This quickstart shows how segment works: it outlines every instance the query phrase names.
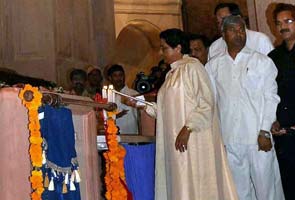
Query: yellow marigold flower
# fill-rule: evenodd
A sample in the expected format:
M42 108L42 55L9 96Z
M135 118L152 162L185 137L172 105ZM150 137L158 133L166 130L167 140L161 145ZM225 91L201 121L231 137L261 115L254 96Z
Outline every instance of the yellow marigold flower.
M43 139L40 137L30 136L32 137L29 137L30 142L33 144L42 144Z
M42 177L42 171L40 170L34 170L31 172L32 176L38 176Z

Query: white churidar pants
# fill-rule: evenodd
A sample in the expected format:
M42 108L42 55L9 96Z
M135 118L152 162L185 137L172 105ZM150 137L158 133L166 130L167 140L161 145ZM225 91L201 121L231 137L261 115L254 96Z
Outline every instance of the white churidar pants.
M240 200L285 200L284 196L281 181L278 163L274 147L270 152L258 151L258 145L231 144L226 146L226 150L229 163L230 167Z

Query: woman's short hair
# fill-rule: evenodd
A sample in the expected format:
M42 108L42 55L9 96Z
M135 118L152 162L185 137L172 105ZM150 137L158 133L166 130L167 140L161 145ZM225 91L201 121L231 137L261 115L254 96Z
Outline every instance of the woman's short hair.
M181 46L181 53L184 54L188 54L189 52L189 43L188 38L184 32L179 29L173 28L172 29L168 29L160 33L160 39L164 39L165 41L170 47L175 48L179 45Z

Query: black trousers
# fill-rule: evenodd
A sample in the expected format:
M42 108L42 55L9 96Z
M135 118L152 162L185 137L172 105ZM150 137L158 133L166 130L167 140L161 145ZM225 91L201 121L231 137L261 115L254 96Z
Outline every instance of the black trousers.
M286 135L287 136L280 136L274 137L275 141L275 146L280 169L281 176L283 188L286 200L295 200L295 137L294 135L290 136Z

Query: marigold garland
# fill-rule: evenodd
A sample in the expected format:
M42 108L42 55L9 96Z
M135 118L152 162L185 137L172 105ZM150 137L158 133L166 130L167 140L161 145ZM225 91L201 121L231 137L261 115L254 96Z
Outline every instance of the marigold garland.
M108 118L106 121L106 139L108 147L108 151L103 154L106 160L106 169L105 182L107 190L105 196L107 200L127 200L127 194L125 177L124 164L124 159L126 152L124 148L118 143L117 138L117 134L118 130L116 126L115 120L111 117L117 113L114 112L108 112Z
M30 179L32 189L31 198L33 200L42 200L42 194L44 190L43 183L43 177L41 169L42 165L42 142L43 140L41 136L39 119L38 118L38 109L41 105L42 94L39 92L37 87L33 87L27 84L19 93L19 97L22 101L23 105L28 109L28 114L29 122L28 127L30 131L30 135L29 139L30 143L29 151L32 167ZM25 96L29 96L30 101L26 100Z

